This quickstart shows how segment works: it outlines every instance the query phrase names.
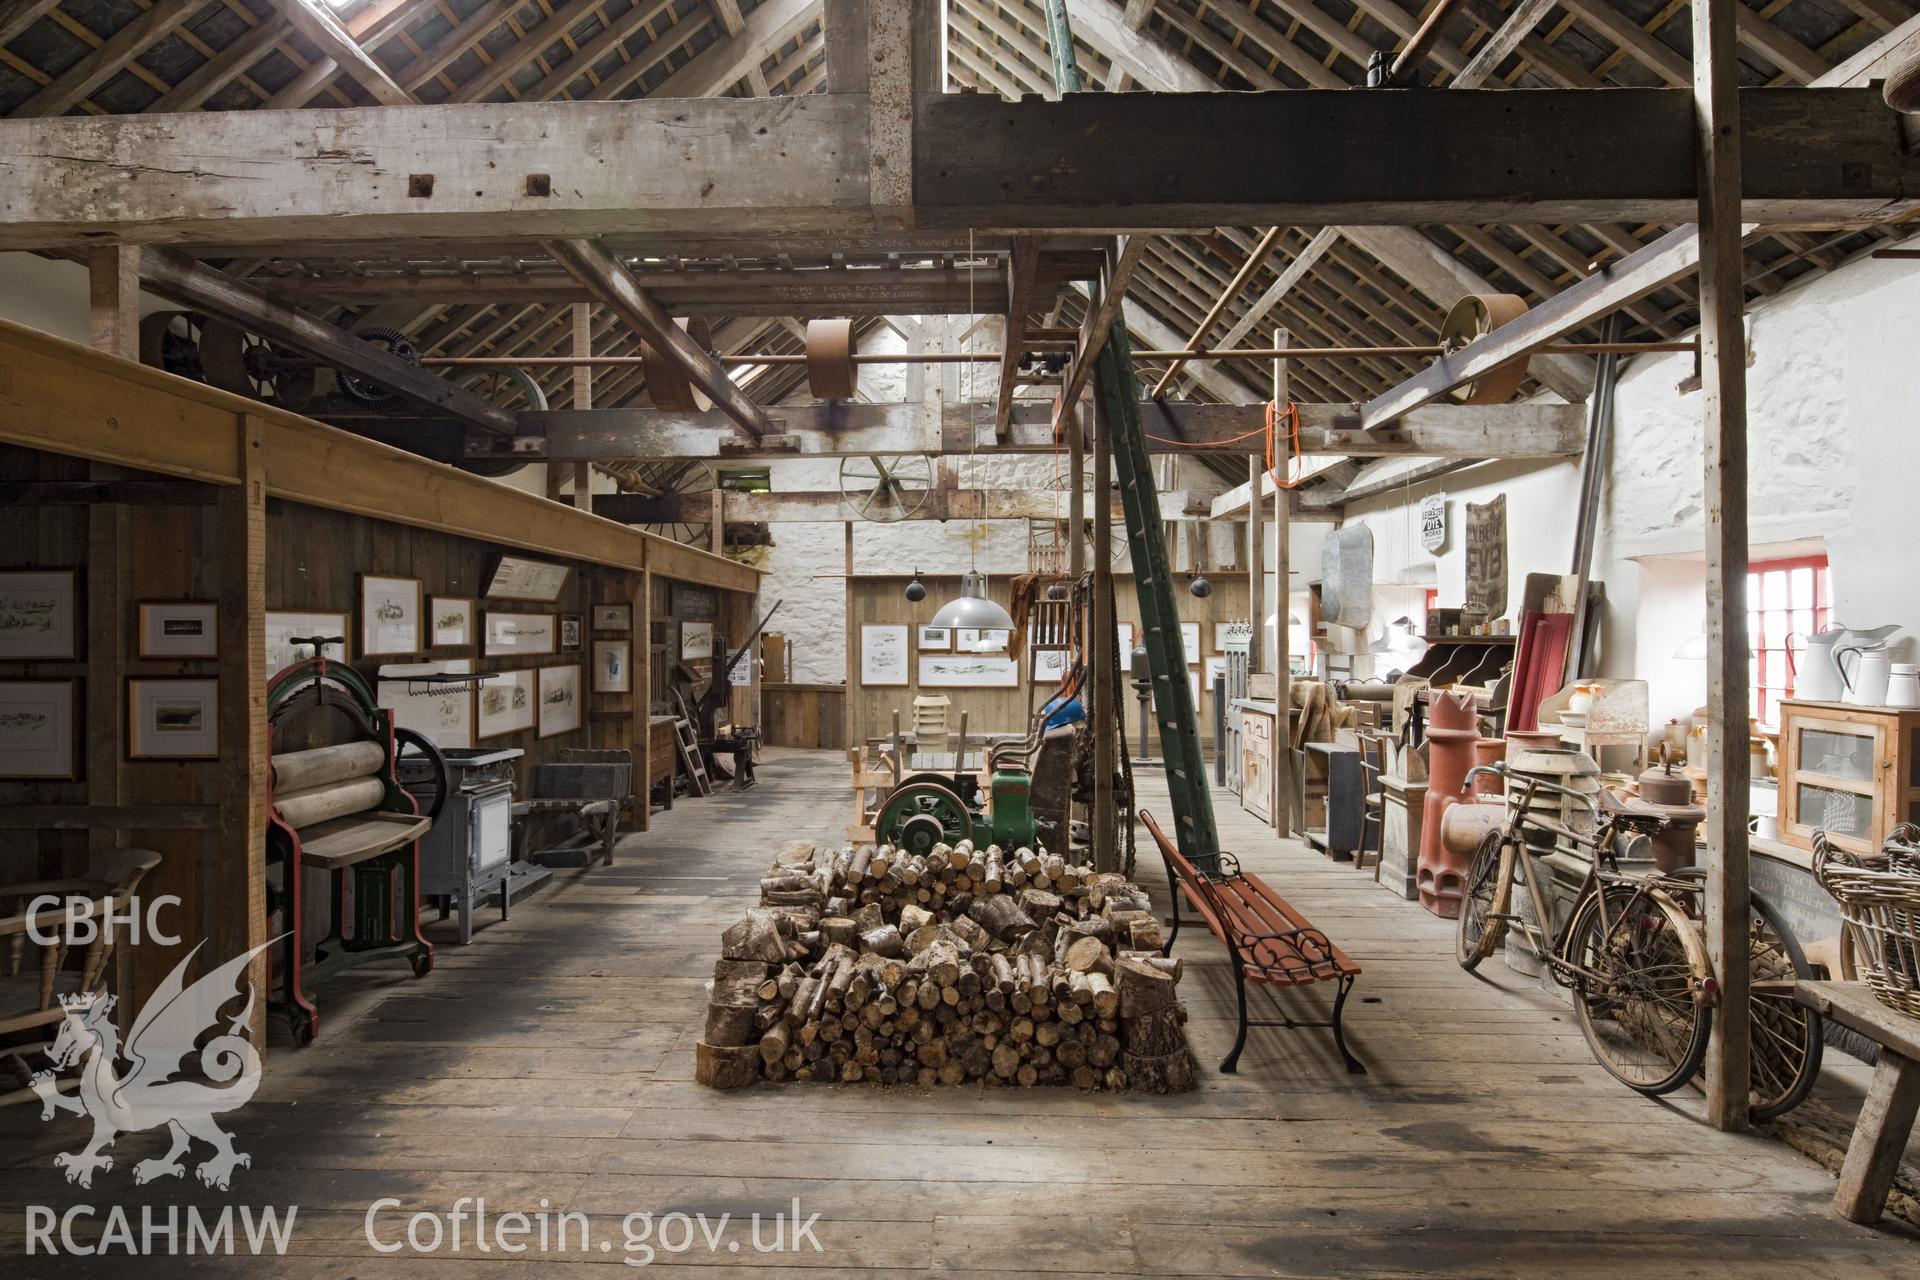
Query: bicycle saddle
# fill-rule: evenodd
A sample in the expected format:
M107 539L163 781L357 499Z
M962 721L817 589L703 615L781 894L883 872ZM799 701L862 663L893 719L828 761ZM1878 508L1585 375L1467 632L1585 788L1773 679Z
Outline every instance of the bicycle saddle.
M1635 797L1623 796L1609 789L1602 789L1599 793L1599 804L1602 812L1613 817L1627 825L1637 827L1642 825L1663 826L1670 820L1668 813Z

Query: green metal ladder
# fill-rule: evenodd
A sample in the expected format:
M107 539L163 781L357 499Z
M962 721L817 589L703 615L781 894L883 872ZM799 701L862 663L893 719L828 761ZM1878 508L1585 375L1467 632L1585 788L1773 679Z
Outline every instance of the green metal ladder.
M1140 389L1132 366L1130 345L1123 322L1116 319L1096 361L1095 388L1102 429L1110 433L1114 467L1119 483L1142 624L1143 642L1149 657L1154 708L1162 739L1165 769L1179 849L1203 874L1218 873L1220 848L1198 728L1197 711L1184 650L1170 559L1139 408Z

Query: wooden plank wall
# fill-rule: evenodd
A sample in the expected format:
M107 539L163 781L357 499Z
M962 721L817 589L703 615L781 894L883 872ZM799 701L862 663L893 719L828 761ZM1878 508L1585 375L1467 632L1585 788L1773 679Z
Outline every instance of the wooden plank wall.
M712 622L717 636L724 639L729 648L739 645L754 624L757 598L753 593L730 591L704 583L688 582L654 574L650 576L650 646L655 664L651 687L655 705L663 711L670 709L671 678L674 667L681 663L681 624L685 622ZM732 691L729 709L735 723L748 726L759 722L755 688L737 687ZM705 658L685 662L704 679L712 675L712 663Z
M894 709L900 710L903 729L911 727L914 697L919 696L917 627L930 624L936 611L958 590L959 577L921 573L920 579L927 589L926 598L915 604L904 595L908 575L860 575L852 579L849 593L854 651L848 655L854 742L888 735ZM969 732L1025 733L1029 703L1030 660L1023 663L1022 684L1012 689L937 688L925 692L946 694L952 701L947 714L950 731L957 732L961 711L969 715ZM868 688L859 682L858 640L862 624L909 623L909 686ZM1212 594L1204 599L1179 591L1180 618L1200 623L1203 654L1214 655L1214 623L1246 619L1249 588L1244 576L1223 572L1212 580ZM1131 575L1115 575L1115 620L1132 624L1138 633L1139 607ZM1129 741L1137 751L1137 708L1130 683L1122 678ZM1199 708L1201 737L1210 745L1212 740L1212 697L1203 687ZM1010 603L1007 578L990 578L989 595L1004 606ZM1205 680L1204 662L1194 661L1189 666ZM1033 702L1044 701L1045 691Z
M79 660L0 663L0 679L75 679L78 683L75 732L81 746L79 782L0 781L0 805L88 805L98 785L118 771L117 805L207 808L211 814L223 800L218 762L127 761L125 677L221 676L221 659L138 659L136 602L143 600L217 600L221 595L220 520L210 487L206 505L137 505L106 507L10 503L0 507L0 566L76 569ZM180 936L178 945L162 946L149 940L121 948L121 1007L133 1012L171 968L202 938L215 937L218 910L235 880L243 890L247 873L223 865L216 830L0 830L0 883L80 876L86 870L89 846L154 849L162 860L141 884L140 897L178 896L181 905L162 912L157 922L165 932ZM0 482L25 483L89 479L85 461L22 448L0 446ZM121 606L112 613L88 609L89 595ZM95 592L88 591L91 572L105 575ZM90 524L106 533L90 546ZM123 479L153 479L132 471ZM90 700L104 713L89 715Z
M828 685L783 683L762 685L763 727L768 745L813 748L845 749L847 743L845 732L845 686L837 684Z
M472 658L479 673L580 664L586 714L581 729L541 739L536 728L476 740L476 746L520 748L527 754L515 764L520 795L528 795L534 765L557 760L562 749L581 747L640 750L643 743L634 730L636 710L644 727L645 669L635 666L635 694L591 694L591 603L637 603L645 575L576 562L557 603L486 600L482 595L502 549L495 544L275 499L268 504L267 609L346 612L353 618L353 666L371 682L382 664ZM434 648L415 656L361 657L358 652L358 575L363 573L420 578L425 596L470 598L476 601L476 643L484 613L495 610L582 617L582 649L541 656L484 656L482 645ZM279 750L323 740L324 727L315 727L275 746ZM644 660L643 646L636 643L636 663ZM622 638L610 631L599 638Z

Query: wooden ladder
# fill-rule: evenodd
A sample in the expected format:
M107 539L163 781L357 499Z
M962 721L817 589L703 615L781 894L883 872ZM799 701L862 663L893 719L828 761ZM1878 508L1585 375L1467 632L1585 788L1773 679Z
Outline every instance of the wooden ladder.
M712 795L712 785L700 754L698 740L688 719L681 716L674 719L674 728L681 764L692 784L694 794L701 796Z

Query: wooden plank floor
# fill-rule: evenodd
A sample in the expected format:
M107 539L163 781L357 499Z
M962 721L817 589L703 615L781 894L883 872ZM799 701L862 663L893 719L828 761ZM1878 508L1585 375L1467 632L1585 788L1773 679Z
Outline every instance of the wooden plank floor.
M721 1095L691 1083L692 1052L719 930L749 904L770 851L796 835L835 840L846 812L844 759L828 752L772 751L755 792L686 801L622 846L616 866L562 879L464 948L446 944L428 980L376 973L325 1006L321 1040L308 1051L275 1050L261 1092L228 1126L253 1160L227 1196L176 1180L135 1189L130 1166L160 1148L154 1134L124 1135L90 1193L67 1186L49 1161L85 1136L77 1119L40 1124L36 1107L0 1112L0 1237L11 1276L536 1277L623 1259L621 1219L632 1211L732 1213L737 1243L743 1216L802 1208L824 1252L658 1254L653 1267L715 1275L757 1264L792 1278L923 1274L1241 1276L1892 1276L1920 1264L1911 1236L1849 1225L1828 1213L1832 1176L1776 1140L1712 1133L1679 1106L1640 1099L1598 1069L1564 1008L1493 963L1491 983L1462 974L1451 961L1450 926L1380 891L1368 876L1276 840L1220 795L1222 839L1363 964L1349 1034L1372 1073L1350 1078L1322 1031L1254 1030L1235 1077L1212 1069L1232 1039L1232 988L1216 943L1183 934L1191 1036L1204 1068L1199 1091L1176 1099L1045 1090L792 1085ZM24 1204L299 1204L291 1256L273 1261L20 1259ZM485 1196L491 1213L547 1207L588 1214L595 1244L567 1255L374 1255L362 1235L368 1204L391 1195L405 1206L381 1219L383 1239L396 1236L413 1210L445 1212L458 1196ZM1156 858L1140 874L1159 900L1165 889ZM1146 778L1147 805L1165 811L1163 787Z

